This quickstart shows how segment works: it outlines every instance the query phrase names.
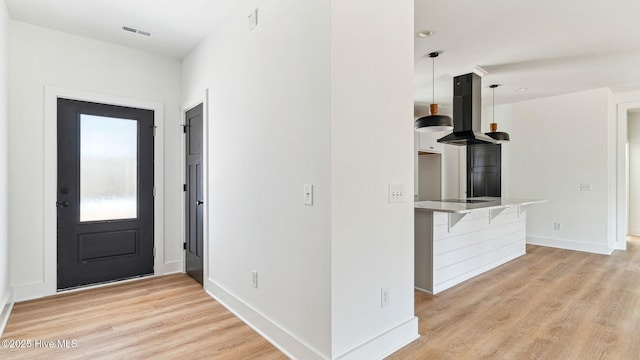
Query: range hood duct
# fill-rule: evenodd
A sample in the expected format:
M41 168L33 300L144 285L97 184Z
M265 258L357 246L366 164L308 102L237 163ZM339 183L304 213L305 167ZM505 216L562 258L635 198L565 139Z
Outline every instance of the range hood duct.
M481 101L481 77L474 73L467 74L454 77L453 82L454 87L453 108L453 113L454 129L452 133L436 140L441 143L459 146L483 144L496 144L497 141L488 136L481 131L481 112L482 108Z

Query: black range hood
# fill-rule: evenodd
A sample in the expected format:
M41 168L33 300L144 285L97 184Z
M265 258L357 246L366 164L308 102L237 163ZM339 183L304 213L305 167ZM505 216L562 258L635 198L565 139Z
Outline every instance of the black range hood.
M454 77L453 117L454 125L454 129L452 133L436 140L441 143L461 146L483 144L495 144L498 142L480 131L481 127L481 112L482 108L481 101L481 77L474 73L467 74Z

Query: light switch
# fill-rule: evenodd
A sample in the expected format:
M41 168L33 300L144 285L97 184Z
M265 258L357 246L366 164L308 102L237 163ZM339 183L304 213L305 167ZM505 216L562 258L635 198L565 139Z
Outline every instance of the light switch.
M248 24L249 30L253 30L257 25L258 21L258 9L254 9L249 15L248 18Z
M580 186L580 191L591 191L591 184L589 183L581 183Z
M305 184L304 187L304 204L307 205L313 205L313 185L311 184Z

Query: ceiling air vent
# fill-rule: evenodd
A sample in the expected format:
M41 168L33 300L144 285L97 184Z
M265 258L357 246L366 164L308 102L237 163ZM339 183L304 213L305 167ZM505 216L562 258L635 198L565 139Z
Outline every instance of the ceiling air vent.
M152 34L149 32L133 28L132 27L122 26L122 30L130 32L135 33L149 37Z

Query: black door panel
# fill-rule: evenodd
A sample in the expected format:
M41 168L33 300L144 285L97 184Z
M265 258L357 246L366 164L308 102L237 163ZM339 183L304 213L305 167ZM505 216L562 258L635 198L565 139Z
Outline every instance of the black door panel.
M204 204L202 183L203 179L202 169L203 135L203 105L201 104L187 112L185 121L186 137L186 174L187 188L185 209L186 217L185 221L186 225L186 252L185 257L187 273L202 284L203 282L203 206Z
M63 99L58 99L58 181L57 210L58 240L57 254L58 268L58 289L64 289L144 275L153 274L153 181L153 111ZM118 137L119 131L126 135Z

